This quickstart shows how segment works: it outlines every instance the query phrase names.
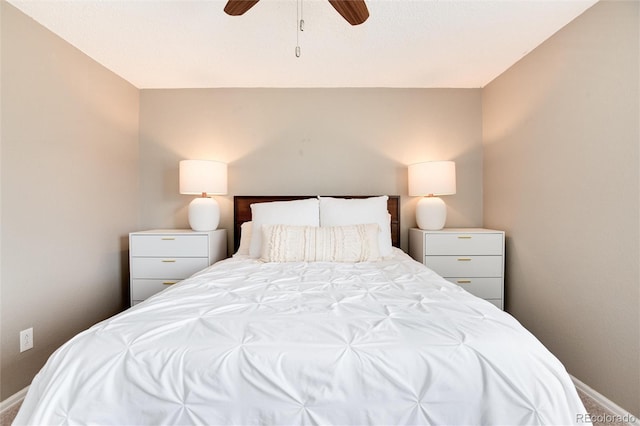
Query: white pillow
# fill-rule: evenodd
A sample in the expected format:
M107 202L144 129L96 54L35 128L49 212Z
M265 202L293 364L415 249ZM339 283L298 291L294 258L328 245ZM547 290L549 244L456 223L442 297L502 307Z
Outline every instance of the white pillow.
M260 257L262 240L262 225L276 224L306 226L319 226L319 201L315 198L310 198L301 200L268 202L251 204L252 218L252 231L250 249L250 256L254 258Z
M341 226L368 223L378 223L380 228L379 239L379 247L380 255L384 257L391 256L393 251L392 245L390 225L390 216L387 205L388 196L380 196L361 199L349 199L326 197L318 197L320 202L320 226Z
M238 249L234 255L249 255L250 251L250 246L252 230L252 221L248 221L241 224L240 236L240 240Z
M378 244L379 225L374 223L347 226L327 227L296 226L280 225L262 225L262 243L261 260L267 262L314 262L318 261L337 262L353 262L376 261L380 259Z

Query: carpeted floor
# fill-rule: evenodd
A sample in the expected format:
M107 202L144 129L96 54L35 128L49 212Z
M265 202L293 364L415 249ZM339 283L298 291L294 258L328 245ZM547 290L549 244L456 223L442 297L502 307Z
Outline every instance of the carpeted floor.
M612 414L592 399L580 391L577 391L587 411L591 416L591 420L594 426L623 426L627 424L618 417Z
M17 414L18 411L21 404L22 403L19 403L12 407L8 410L0 415L0 426L9 426Z
M593 400L578 390L578 392L588 412L591 416L591 420L594 426L624 426L625 424L618 419ZM0 426L10 426L18 411L21 404L17 404L9 410L8 410L0 416Z

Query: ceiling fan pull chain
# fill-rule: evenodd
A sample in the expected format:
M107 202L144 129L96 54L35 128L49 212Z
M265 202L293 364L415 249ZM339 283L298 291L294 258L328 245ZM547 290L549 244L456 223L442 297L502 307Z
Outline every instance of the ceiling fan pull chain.
M299 28L301 32L304 31L304 17L303 0L300 0L300 11L299 24Z
M295 54L298 59L301 55L301 49L299 45L299 33L304 30L304 21L301 16L302 14L302 0L296 0L296 4L297 20L298 25L296 31L296 43Z

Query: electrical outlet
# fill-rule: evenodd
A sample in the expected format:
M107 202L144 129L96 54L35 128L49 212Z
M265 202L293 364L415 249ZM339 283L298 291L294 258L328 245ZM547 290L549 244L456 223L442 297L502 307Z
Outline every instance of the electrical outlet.
M34 344L33 339L33 329L31 326L31 328L24 330L23 329L20 333L20 352L23 352L27 350L32 349Z

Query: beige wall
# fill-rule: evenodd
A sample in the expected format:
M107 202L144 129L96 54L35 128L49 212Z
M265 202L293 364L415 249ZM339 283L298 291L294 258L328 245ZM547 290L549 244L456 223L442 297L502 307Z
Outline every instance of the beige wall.
M74 333L120 309L126 277L126 233L139 228L187 227L186 207L191 197L178 195L178 160L186 158L210 158L229 162L229 195L217 197L223 208L222 227L230 229L234 194L403 194L403 244L406 248L406 228L414 225L415 198L406 197L406 164L433 159L455 159L458 166L458 194L444 198L449 208L448 226L474 226L483 225L507 230L507 308L564 362L571 373L634 414L640 414L640 331L639 212L638 3L606 1L595 6L484 89L219 89L138 91L2 1L2 35L1 206L0 320L1 324L1 400L26 386L52 350ZM34 326L36 349L18 354L18 331Z
M187 227L186 208L192 197L178 195L178 162L182 159L214 159L229 162L229 196L217 197L222 209L221 227L231 229L233 195L297 195L302 194L347 195L388 194L403 195L402 240L406 248L408 226L415 226L414 205L418 199L407 197L407 164L420 161L451 159L457 162L458 194L444 198L449 207L448 226L478 226L482 224L482 178L481 99L479 89L187 89L183 90L142 90L140 103L141 223L143 228L166 227Z
M53 350L77 332L121 309L126 275L127 233L138 227L138 124L139 90L82 54L6 3L1 2L1 19L2 64L1 73L2 96L1 147L1 312L1 401L25 387ZM19 330L34 327L35 348L19 354Z
M623 1L605 1L597 4L483 89L484 171L484 225L507 230L507 309L563 361L571 374L635 415L640 415L640 317L639 140L639 2Z

